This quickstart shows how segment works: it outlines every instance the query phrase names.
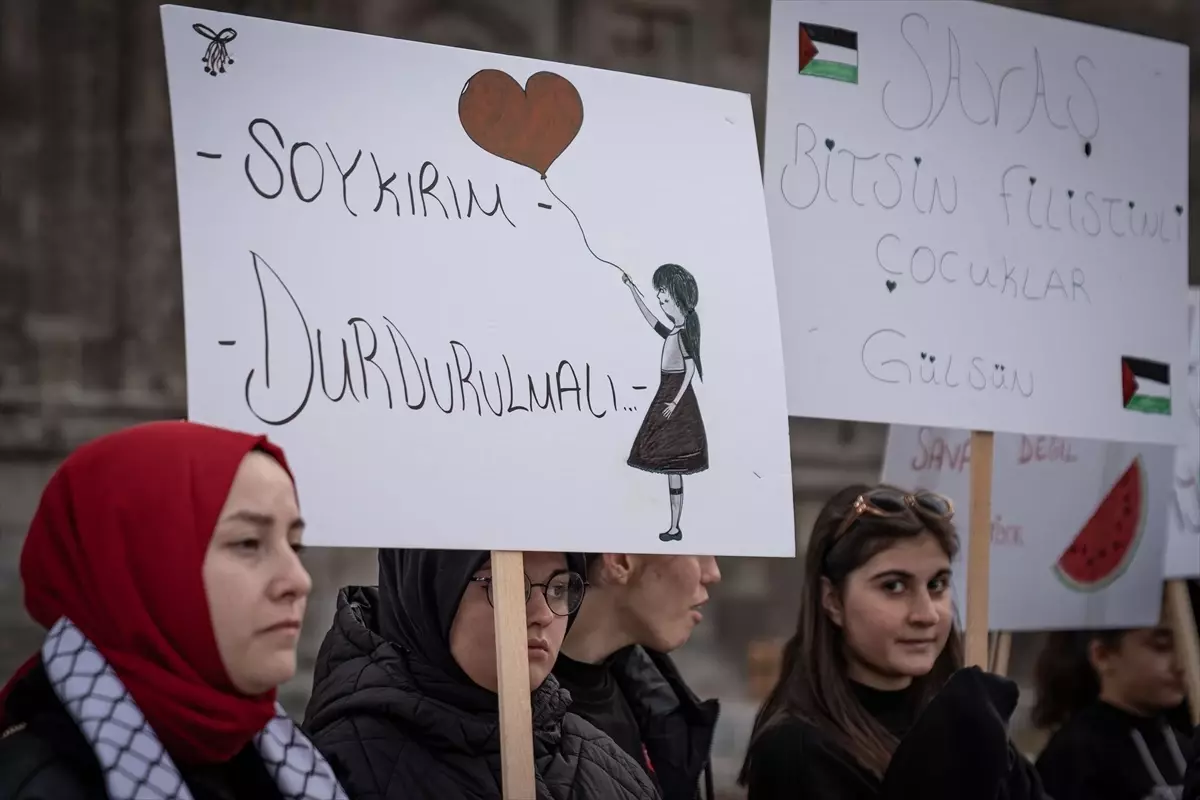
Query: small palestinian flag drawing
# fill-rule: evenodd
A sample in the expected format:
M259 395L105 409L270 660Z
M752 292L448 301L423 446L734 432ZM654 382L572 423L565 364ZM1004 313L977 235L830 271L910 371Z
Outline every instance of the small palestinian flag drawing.
M1171 415L1170 364L1135 357L1123 356L1121 360L1122 398L1124 408L1141 413Z
M856 32L845 29L802 22L799 26L799 74L858 84L858 36Z

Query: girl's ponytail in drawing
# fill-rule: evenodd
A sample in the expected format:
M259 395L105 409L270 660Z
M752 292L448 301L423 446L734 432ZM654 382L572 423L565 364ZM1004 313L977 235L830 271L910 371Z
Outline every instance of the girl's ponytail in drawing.
M701 331L698 313L694 308L686 314L682 337L687 351L695 362L698 376L703 380L703 371L700 353L700 341Z
M698 304L698 287L694 276L685 268L676 264L663 264L655 270L651 281L656 290L664 290L668 292L685 316L681 337L689 357L695 362L697 374L703 380L703 370L700 351L701 339L700 321L696 308Z

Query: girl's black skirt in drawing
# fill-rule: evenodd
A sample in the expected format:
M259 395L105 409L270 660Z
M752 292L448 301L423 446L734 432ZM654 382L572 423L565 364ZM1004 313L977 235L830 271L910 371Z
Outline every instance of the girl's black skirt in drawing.
M709 465L706 433L698 402L693 388L689 385L669 419L662 413L678 393L686 375L682 372L662 372L660 384L633 443L627 462L629 466L648 472L663 474L691 474L707 470Z

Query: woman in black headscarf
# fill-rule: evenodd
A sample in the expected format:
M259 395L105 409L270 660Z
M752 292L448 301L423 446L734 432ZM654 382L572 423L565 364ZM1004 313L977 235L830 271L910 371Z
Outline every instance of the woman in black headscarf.
M488 800L501 798L501 763L490 561L485 551L380 550L378 587L350 587L340 590L336 618L321 647L303 728L331 763L351 797L405 800ZM646 774L611 739L567 709L571 698L550 673L564 637L582 601L585 588L582 556L534 552L525 553L527 618L537 800L653 800L657 795Z

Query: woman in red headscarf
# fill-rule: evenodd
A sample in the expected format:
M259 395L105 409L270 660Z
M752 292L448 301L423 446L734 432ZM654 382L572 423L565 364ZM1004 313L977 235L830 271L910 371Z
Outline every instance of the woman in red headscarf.
M70 455L48 483L24 545L20 566L28 613L49 631L42 648L0 692L0 800L138 800L345 799L327 763L275 703L275 688L295 673L295 648L311 582L297 555L303 526L284 453L264 438L186 422L161 422L137 426L90 442Z

